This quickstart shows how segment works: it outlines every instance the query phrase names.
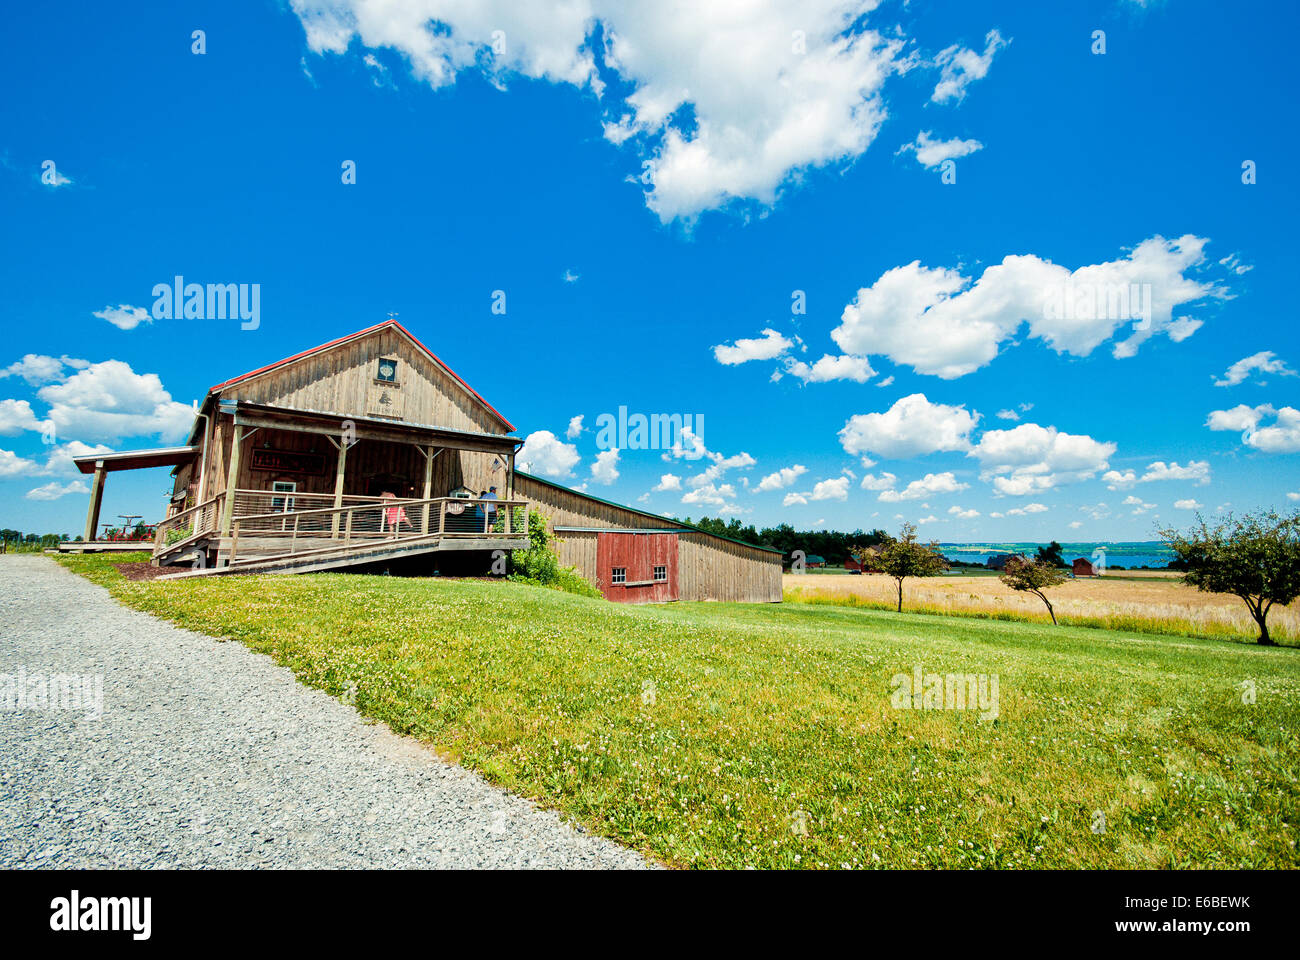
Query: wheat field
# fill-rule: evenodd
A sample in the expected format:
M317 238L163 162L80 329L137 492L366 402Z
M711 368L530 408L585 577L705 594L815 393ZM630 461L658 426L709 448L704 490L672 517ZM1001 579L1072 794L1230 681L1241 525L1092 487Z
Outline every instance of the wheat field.
M1140 632L1254 640L1258 632L1242 600L1234 596L1203 593L1182 583L1177 574L1132 571L1103 577L1071 580L1047 591L1061 623ZM1050 621L1046 609L1035 595L1013 591L994 575L976 574L905 580L902 605L906 611L1036 622ZM783 579L785 599L790 602L821 603L894 609L896 602L896 581L881 574L854 575L786 574ZM1274 607L1269 616L1270 634L1280 643L1300 640L1300 612L1297 605Z

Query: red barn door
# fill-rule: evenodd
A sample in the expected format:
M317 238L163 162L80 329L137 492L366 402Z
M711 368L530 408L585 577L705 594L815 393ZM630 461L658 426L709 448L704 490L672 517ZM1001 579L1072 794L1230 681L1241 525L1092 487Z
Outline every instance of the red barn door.
M678 538L676 534L639 534L615 532L597 533L597 584L608 600L632 603L676 601L680 595L678 576Z

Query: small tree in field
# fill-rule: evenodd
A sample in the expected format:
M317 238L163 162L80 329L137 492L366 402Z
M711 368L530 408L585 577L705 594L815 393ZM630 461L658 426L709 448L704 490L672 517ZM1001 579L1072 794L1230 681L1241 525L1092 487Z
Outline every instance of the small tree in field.
M1212 528L1198 515L1198 525L1185 534L1173 529L1159 531L1159 535L1167 541L1187 571L1183 580L1203 591L1236 595L1244 601L1259 629L1258 644L1275 645L1268 632L1267 615L1274 604L1287 605L1300 594L1300 512L1281 517L1273 510L1234 518L1230 513L1222 523Z
M904 579L908 577L928 577L940 574L948 568L948 561L939 551L937 543L924 544L917 541L915 525L904 524L898 538L889 538L881 547L874 564L883 572L896 580L898 601L897 611L902 612L902 588Z
M1003 583L1017 591L1034 593L1044 602L1054 625L1057 625L1053 607L1043 590L1062 584L1066 578L1065 572L1049 560L1042 559L1040 547L1040 557L1034 560L1021 556L1011 557L1006 563L1004 571L1000 578Z

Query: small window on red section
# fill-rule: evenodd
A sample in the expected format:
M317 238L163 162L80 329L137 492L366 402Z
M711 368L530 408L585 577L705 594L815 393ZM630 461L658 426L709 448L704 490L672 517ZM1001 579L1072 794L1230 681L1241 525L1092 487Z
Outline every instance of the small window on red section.
M653 579L657 582L666 582L668 578L667 575L667 565L656 565L653 569Z
M626 583L626 567L614 567L612 570L611 583L618 584Z

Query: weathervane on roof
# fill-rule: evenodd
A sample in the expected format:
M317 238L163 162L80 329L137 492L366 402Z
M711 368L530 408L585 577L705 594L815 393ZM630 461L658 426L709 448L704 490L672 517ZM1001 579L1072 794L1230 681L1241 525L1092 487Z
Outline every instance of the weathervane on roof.
M394 311L390 311L386 314L389 320L396 320L400 314Z

